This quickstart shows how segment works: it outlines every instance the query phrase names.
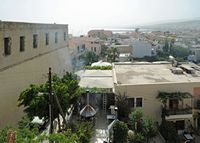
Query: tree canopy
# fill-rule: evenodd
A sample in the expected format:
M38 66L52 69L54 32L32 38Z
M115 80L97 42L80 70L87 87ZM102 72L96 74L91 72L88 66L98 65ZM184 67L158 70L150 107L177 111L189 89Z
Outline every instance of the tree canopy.
M116 49L118 48L112 47L108 49L107 50L107 61L113 63L111 62L116 62L117 58L119 58L119 51Z
M85 61L85 65L91 65L93 63L98 61L98 57L95 52L91 51L87 51L80 57Z
M19 102L18 106L23 106L24 108L24 112L27 113L28 117L32 120L36 115L40 118L44 118L44 122L48 122L49 116L49 105L48 82L45 83L40 85L33 85L35 84L30 85L30 87L21 92L21 93L18 100ZM76 81L76 76L72 74L67 72L61 79L58 75L54 75L52 79L53 97L54 97L53 108L53 119L57 118L60 114L61 114L56 102L55 97L56 96L62 108L64 113L68 113L67 112L70 106L76 102L76 100L81 93L80 87L79 87L77 79Z
M135 135L133 139L134 143L141 143L145 141L148 143L149 143L150 140L157 135L157 131L158 129L155 121L152 119L148 117L145 117L142 111L138 109L137 109L131 113L130 116L130 127L135 133Z

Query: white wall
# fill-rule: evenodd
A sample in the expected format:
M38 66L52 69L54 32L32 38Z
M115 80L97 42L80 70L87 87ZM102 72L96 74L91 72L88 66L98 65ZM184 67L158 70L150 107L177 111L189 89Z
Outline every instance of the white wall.
M134 41L132 42L133 50L133 57L141 58L145 56L153 56L151 54L152 48L151 44L144 41L141 41L137 40L139 41Z

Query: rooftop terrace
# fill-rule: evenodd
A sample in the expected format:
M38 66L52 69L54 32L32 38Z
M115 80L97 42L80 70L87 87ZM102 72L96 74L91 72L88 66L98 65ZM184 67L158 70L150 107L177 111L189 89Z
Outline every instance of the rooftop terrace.
M171 69L175 67L170 66L172 65L171 64L153 63L144 63L138 64L140 63L134 64L125 64L119 63L121 64L115 64L114 67L115 72L116 76L116 80L118 84L132 84L136 85L143 84L152 84L171 83L175 83L194 82L200 82L200 71L194 70L196 72L193 74L189 74L183 71L183 74L176 74L172 73ZM189 66L187 64L183 66Z

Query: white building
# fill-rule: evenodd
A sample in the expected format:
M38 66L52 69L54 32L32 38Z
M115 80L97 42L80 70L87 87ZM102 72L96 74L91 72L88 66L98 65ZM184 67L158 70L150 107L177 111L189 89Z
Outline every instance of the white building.
M133 41L132 43L133 51L133 55L132 53L133 57L141 58L145 56L152 56L152 47L151 43L149 43L145 41L136 40L138 41Z

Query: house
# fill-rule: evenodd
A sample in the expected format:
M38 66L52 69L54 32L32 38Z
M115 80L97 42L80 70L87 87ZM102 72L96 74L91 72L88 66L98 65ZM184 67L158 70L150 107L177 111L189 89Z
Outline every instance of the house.
M154 49L152 48L152 44L146 41L136 40L131 43L131 44L133 48L133 49L132 53L133 57L138 58L142 58L146 56L154 56Z
M188 65L183 65L178 68L174 67L168 63L149 63L115 63L113 66L114 94L125 94L128 98L130 107L135 108L141 108L144 112L144 114L154 119L160 123L161 121L162 109L163 105L161 101L157 98L160 93L166 93L166 108L168 111L169 115L165 117L166 120L171 121L175 123L177 128L180 132L187 128L190 124L196 127L199 123L200 120L194 115L199 113L194 110L195 105L196 101L200 99L200 71L194 69ZM170 96L172 94L180 94L180 93L184 94L187 93L192 96L178 100L178 98Z
M97 30L90 30L88 33L88 37L92 37L97 38L97 37L101 39L106 39L112 37L112 31L108 30L105 30L101 29L103 30L99 30L95 29Z
M71 71L72 68L71 63L71 57L69 53L68 44L68 25L56 24L25 23L23 22L14 22L0 21L0 86L0 120L1 118L0 128L7 124L16 125L21 118L24 114L22 108L17 107L18 102L17 101L21 91L27 88L31 84L38 84L43 83L47 81L47 75L49 67L52 67L52 72L62 76L66 71Z
M82 61L81 56L87 51L91 51L95 53L95 54L99 56L101 52L101 46L102 44L100 39L99 38L87 37L82 36L80 37L73 37L70 39L69 40L69 45L70 53L72 57L72 61L74 70L79 70L80 68L84 66L83 59Z

